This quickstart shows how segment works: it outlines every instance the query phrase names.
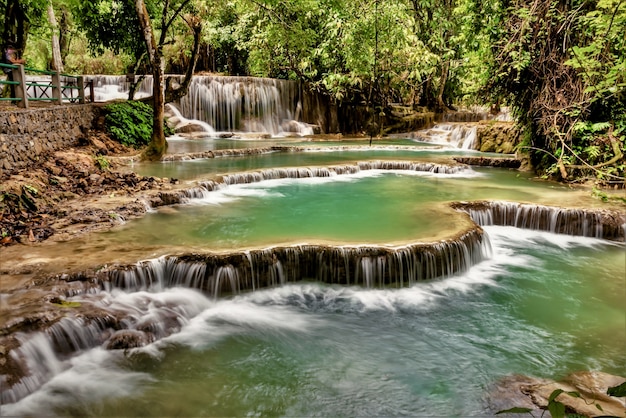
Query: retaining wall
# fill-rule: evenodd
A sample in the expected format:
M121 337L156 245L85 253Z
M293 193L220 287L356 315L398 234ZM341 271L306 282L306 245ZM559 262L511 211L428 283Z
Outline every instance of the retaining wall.
M78 145L87 130L91 129L100 113L98 106L91 104L77 105L58 106L37 109L0 111L0 177L38 161L41 155Z

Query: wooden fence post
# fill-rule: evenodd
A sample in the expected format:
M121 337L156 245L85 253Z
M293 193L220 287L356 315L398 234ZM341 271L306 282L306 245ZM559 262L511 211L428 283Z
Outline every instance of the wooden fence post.
M21 99L18 103L18 107L25 108L29 107L27 90L26 83L26 79L23 65L19 64L16 68L12 69L12 74L14 82L19 82L19 84L15 85L15 89L16 97Z
M60 74L58 71L56 71L52 73L52 89L54 101L58 104L62 104L63 100L62 93L61 79Z
M90 96L92 104L94 101L95 103L95 94L94 83L92 79L89 83Z
M77 77L77 81L79 96L79 103L81 104L85 104L86 100L85 99L85 89L84 78L83 76L79 76Z

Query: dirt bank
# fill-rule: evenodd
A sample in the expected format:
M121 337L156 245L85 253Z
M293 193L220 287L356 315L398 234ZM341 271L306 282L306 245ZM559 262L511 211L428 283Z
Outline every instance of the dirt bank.
M125 169L119 160L138 157L138 152L116 142L100 131L89 131L80 146L43 155L37 165L6 176L0 182L0 243L4 246L19 243L25 244L51 239L67 239L78 234L116 225L125 219L130 219L146 212L145 199L148 195L175 188L178 180L140 176Z

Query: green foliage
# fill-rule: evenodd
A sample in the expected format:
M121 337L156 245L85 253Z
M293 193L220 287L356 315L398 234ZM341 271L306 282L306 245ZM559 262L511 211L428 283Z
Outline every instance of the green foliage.
M609 396L620 397L625 397L626 395L626 382L623 382L623 383L617 386L608 388L607 393Z
M145 146L151 141L153 117L153 109L148 105L140 101L128 101L110 104L104 107L106 112L105 121L107 129L114 139L127 146L138 148ZM166 136L173 135L174 131L165 124L164 129ZM98 164L98 158L104 159L103 163L108 167L108 161L103 157L95 157ZM100 168L105 169L102 165Z
M99 155L94 157L96 165L97 165L100 170L107 171L110 167L110 161L102 155Z
M148 105L139 101L128 101L107 105L105 108L106 114L105 119L106 127L113 138L125 145L137 148L147 145L150 142L152 133L152 119L153 109Z
M502 11L499 27L492 35L494 60L488 72L488 80L483 89L485 96L497 100L509 100L520 122L531 135L528 147L531 151L531 162L545 174L567 179L595 178L605 182L622 182L624 173L624 110L626 106L626 41L623 35L626 27L626 3L619 0L610 0L561 2L556 0L517 0L513 2L500 0L510 8Z

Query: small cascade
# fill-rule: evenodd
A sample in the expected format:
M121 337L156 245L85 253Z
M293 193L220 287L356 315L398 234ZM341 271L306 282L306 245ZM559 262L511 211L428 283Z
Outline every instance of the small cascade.
M203 132L210 135L216 133L212 126L205 122L197 120L187 119L181 113L173 104L165 104L165 115L167 119L168 126L177 133Z
M325 167L304 167L278 168L247 172L236 173L225 175L218 179L198 182L199 186L174 192L162 192L145 204L150 208L155 208L161 206L186 203L194 199L204 199L209 197L211 192L221 189L226 186L255 183L269 180L286 179L317 178L327 178L342 175L350 175L369 170L398 171L404 171L434 175L471 175L475 174L469 165L450 165L405 161L369 161L365 162L359 162L353 165L344 165Z
M331 177L339 175L347 175L369 170L380 170L393 171L397 170L451 175L463 172L471 172L470 168L466 166L453 166L431 163L424 163L405 161L369 161L367 162L359 162L355 165L345 165L325 167L308 167L278 168L252 172L245 172L226 175L222 176L222 183L227 185L242 184L246 184L270 180L291 178L290 179L323 177ZM209 183L209 187L214 187L214 183Z
M125 75L85 75L85 82L93 82L94 88L94 102L104 102L117 99L127 99L129 94L130 84L127 80ZM136 99L152 96L153 84L151 76L146 76L140 84L135 94Z
M625 235L626 216L618 211L582 209L569 209L529 204L506 202L483 201L481 202L457 203L453 205L456 209L467 212L476 223L481 226L491 225L510 226L526 229L537 230L569 235L600 238L618 241L624 241Z
M454 239L428 244L413 244L395 248L375 246L345 247L333 247L321 245L303 245L246 251L223 255L195 255L166 257L141 262L131 266L112 268L100 278L104 290L122 289L128 292L147 290L153 291L173 287L185 287L199 289L213 297L276 286L289 282L295 282L305 279L312 279L333 284L356 285L367 287L380 287L387 286L400 287L409 286L418 281L450 276L467 270L473 265L491 256L491 246L487 236L477 226Z
M163 284L163 277L158 274L167 270L160 268L135 269L137 277L121 274L117 276L122 286L151 287L152 292L121 293L108 283L105 287L112 288L112 292L95 291L72 300L85 307L74 307L66 316L43 331L15 334L15 339L3 365L12 368L10 380L8 374L0 375L0 405L16 402L37 390L52 378L71 367L72 357L98 346L110 350L141 347L180 331L181 327L198 314L209 307L210 302L205 296L194 290L170 288L156 293L154 285ZM202 266L198 265L184 272L193 277L185 282L191 287L200 285L193 280L202 270ZM236 277L230 277L226 266L219 271L219 280L236 281Z
M464 149L475 149L477 144L477 127L471 124L455 123L440 123L429 129L419 131L413 136L418 140L424 142Z
M11 362L16 365L20 365L24 375L17 383L10 385L5 382L0 381L2 389L0 400L0 404L15 402L37 389L50 378L67 368L66 360L75 353L102 344L105 337L103 332L110 324L111 317L98 318L92 321L76 317L62 319L45 331L32 334L20 334L16 336L20 347L10 352Z

